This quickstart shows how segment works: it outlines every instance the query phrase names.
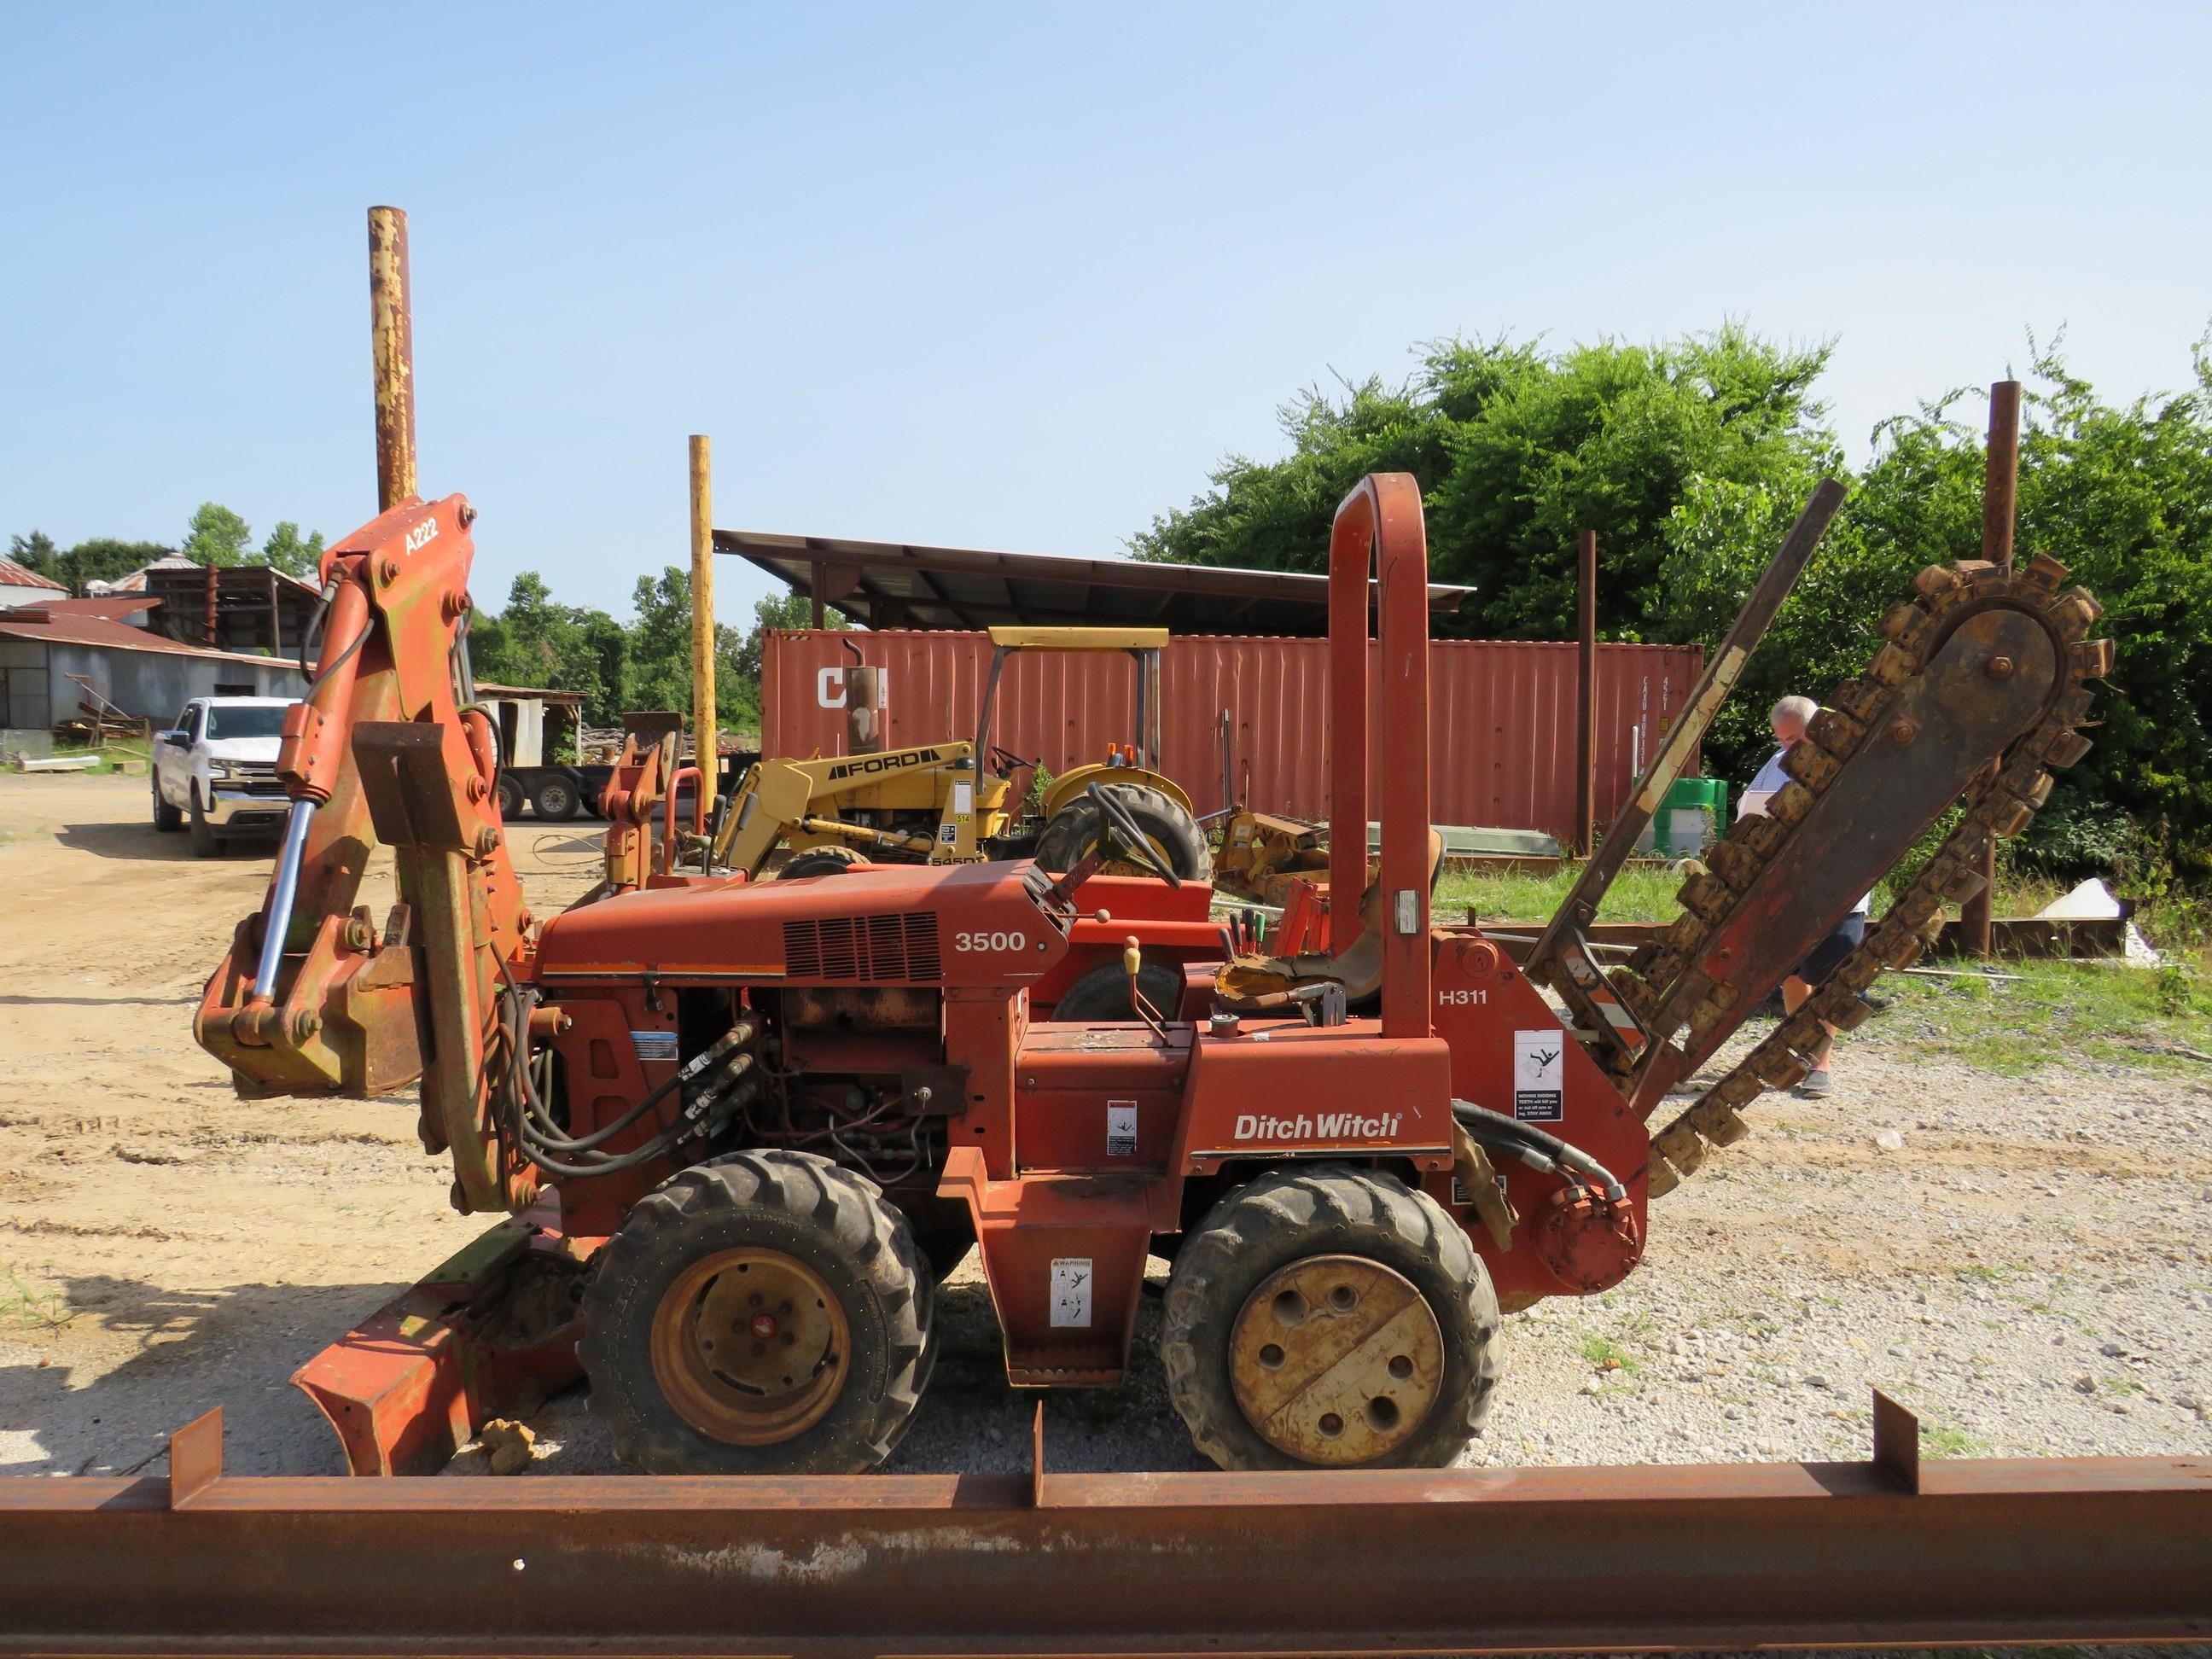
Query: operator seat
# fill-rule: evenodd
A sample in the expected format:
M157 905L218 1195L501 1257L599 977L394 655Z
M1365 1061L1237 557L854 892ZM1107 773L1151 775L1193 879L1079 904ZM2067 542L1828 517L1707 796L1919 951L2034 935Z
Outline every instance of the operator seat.
M1351 946L1335 956L1317 952L1278 957L1248 955L1232 957L1216 971L1215 1003L1223 1011L1243 1015L1286 1012L1297 1006L1291 994L1302 988L1327 982L1341 986L1346 1006L1356 1005L1380 994L1382 972L1382 889L1379 874L1367 885L1357 910L1363 929ZM1432 827L1428 834L1429 884L1432 894L1442 872L1444 842L1442 835Z

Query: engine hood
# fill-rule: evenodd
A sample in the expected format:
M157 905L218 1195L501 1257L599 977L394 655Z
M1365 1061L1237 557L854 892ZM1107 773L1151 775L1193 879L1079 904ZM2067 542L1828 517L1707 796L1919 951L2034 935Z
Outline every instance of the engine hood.
M989 863L942 866L863 866L844 873L793 881L727 882L620 895L562 914L542 929L536 974L540 983L653 976L673 980L803 984L951 985L1015 989L1038 978L1066 954L1066 937L1038 901L1036 890L1049 879L1026 863Z

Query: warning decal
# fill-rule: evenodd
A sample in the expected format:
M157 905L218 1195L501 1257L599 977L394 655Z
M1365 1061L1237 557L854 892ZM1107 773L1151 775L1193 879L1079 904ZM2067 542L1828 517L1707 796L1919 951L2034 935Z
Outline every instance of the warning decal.
M1127 1158L1135 1155L1137 1137L1137 1105L1133 1100L1109 1100L1107 1103L1107 1156L1113 1158Z
M1056 1258L1050 1261L1050 1327L1086 1328L1091 1324L1093 1260L1089 1258Z
M1520 1121L1557 1122L1563 1119L1564 1054L1567 1036L1562 1029L1555 1027L1548 1030L1516 1030L1514 1034L1514 1116Z

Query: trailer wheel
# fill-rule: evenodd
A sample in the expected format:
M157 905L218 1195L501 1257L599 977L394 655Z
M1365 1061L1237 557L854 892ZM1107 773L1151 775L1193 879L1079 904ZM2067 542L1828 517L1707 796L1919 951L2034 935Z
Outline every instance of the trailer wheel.
M502 823L513 823L520 817L525 804L525 795L520 781L511 774L502 769L498 775L495 786Z
M1105 784L1130 814L1162 860L1183 881L1203 881L1210 876L1212 859L1204 837L1190 814L1168 795L1150 787L1131 784ZM1038 837L1035 858L1042 867L1056 873L1068 870L1097 842L1107 824L1100 807L1085 796L1079 795L1052 817ZM1101 873L1149 875L1152 872L1133 859L1113 857L1101 865Z
M538 817L549 822L564 822L574 817L580 805L580 793L574 782L563 775L553 774L539 781L532 798L532 804Z
M859 854L850 849L840 847L822 847L793 854L776 872L775 879L801 879L818 876L846 873L860 860Z
M814 1154L768 1150L741 1153L683 1170L635 1205L594 1263L579 1354L591 1386L591 1410L608 1423L616 1454L627 1465L647 1473L822 1474L861 1472L888 1457L912 1419L933 1356L933 1284L903 1218L872 1183Z
M161 793L157 770L153 779L153 799L152 817L154 828L159 832L173 833L183 828L183 815L180 810L166 800Z
M1184 1241L1167 1286L1161 1350L1169 1392L1199 1449L1225 1469L1310 1467L1444 1467L1453 1462L1478 1431L1500 1370L1498 1303L1486 1269L1465 1233L1434 1200L1380 1172L1329 1164L1265 1175L1224 1196Z

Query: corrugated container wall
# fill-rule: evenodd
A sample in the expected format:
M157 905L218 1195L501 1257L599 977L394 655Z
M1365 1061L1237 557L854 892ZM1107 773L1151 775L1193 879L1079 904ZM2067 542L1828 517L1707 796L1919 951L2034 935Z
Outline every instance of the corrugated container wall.
M1262 811L1318 820L1328 814L1326 640L1189 635L1174 639L1163 654L1164 770L1182 784L1204 814L1234 799ZM1442 641L1431 643L1431 726L1436 822L1571 834L1575 813L1577 648L1572 643ZM763 752L793 757L842 753L846 743L845 672L856 644L868 665L886 670L887 747L973 737L992 651L986 635L937 631L832 632L797 629L766 636L763 670ZM993 741L1054 771L1104 756L1108 743L1134 741L1135 666L1126 654L1023 653L1010 658L1000 689ZM1700 647L1600 644L1597 659L1597 812L1601 828L1625 799L1642 763L1703 670Z

